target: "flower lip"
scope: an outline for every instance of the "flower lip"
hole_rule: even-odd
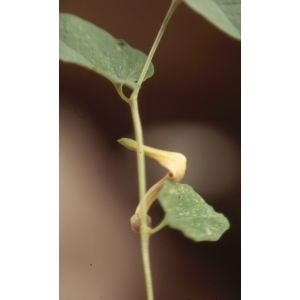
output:
[[[186,169],[186,158],[182,153],[172,152],[161,150],[144,145],[143,148],[145,155],[154,159],[169,171],[169,180],[173,181],[178,182],[184,177]],[[118,142],[130,150],[137,151],[137,142],[131,139],[126,138],[118,139]]]

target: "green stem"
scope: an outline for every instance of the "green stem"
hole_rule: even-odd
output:
[[[145,77],[155,52],[164,32],[169,21],[171,17],[175,10],[182,0],[172,0],[172,2],[166,15],[162,24],[155,40],[150,51],[145,64],[142,71],[137,83],[138,87],[134,90],[131,96],[131,99],[136,99],[142,83]]]
[[[144,200],[146,192],[146,182],[145,159],[143,148],[143,139],[142,128],[138,110],[138,94],[151,62],[154,54],[163,34],[170,19],[177,6],[183,0],[173,0],[163,22],[145,63],[144,67],[137,83],[138,87],[134,89],[130,97],[129,102],[131,110],[136,140],[138,146],[137,156],[139,191],[139,199],[141,207],[141,225],[140,229],[141,237],[141,247],[146,287],[147,297],[148,300],[154,300],[149,253],[149,239],[151,234],[146,221],[147,217],[146,204]]]
[[[123,90],[122,91],[123,86],[122,84],[118,84],[114,83],[115,87],[117,90],[120,96],[125,102],[129,103],[129,99],[124,95]]]
[[[157,232],[163,228],[168,225],[168,221],[164,218],[161,222],[161,223],[151,230],[150,234],[152,235],[153,234]]]
[[[144,269],[144,273],[146,285],[147,300],[154,300],[153,289],[151,271],[150,259],[149,250],[149,244],[150,234],[149,233],[145,234],[141,234],[142,257]]]
[[[138,145],[137,154],[138,173],[139,193],[139,199],[141,206],[142,216],[143,218],[143,209],[147,210],[146,209],[146,206],[143,200],[146,193],[146,181],[145,162],[145,158],[143,148],[143,138],[142,129],[138,108],[138,102],[136,101],[129,101],[130,105],[133,123],[134,127],[135,137]],[[143,224],[143,220],[141,220],[142,222]]]
[[[147,299],[150,300],[154,300],[153,293],[153,289],[151,273],[149,251],[149,240],[150,236],[147,225],[146,220],[147,215],[146,210],[146,204],[143,200],[146,193],[146,183],[145,160],[143,148],[143,140],[142,129],[138,109],[138,101],[130,101],[130,105],[134,127],[135,134],[136,140],[138,144],[137,158],[138,162],[138,175],[139,189],[139,193],[141,208],[141,225],[140,229],[141,237],[141,242],[142,256],[144,271],[145,281],[146,285]]]

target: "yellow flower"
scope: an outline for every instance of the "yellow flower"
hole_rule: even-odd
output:
[[[143,150],[146,156],[150,157],[154,159],[160,164],[168,170],[168,174],[151,187],[147,192],[145,196],[146,206],[146,211],[148,211],[152,204],[157,198],[158,194],[162,188],[166,180],[178,182],[184,177],[186,169],[186,157],[180,153],[172,152],[161,150],[146,146],[143,146]],[[141,204],[139,204],[135,212],[130,221],[132,228],[134,232],[139,233],[140,231],[140,222]],[[130,150],[137,151],[138,146],[136,141],[127,138],[123,138],[118,140],[118,142]],[[149,227],[151,224],[151,219],[147,214],[147,223]]]

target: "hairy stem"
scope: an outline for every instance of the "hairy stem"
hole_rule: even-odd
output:
[[[142,258],[143,262],[147,296],[147,300],[154,300],[153,290],[150,264],[149,247],[150,232],[147,223],[147,211],[146,204],[144,200],[146,192],[146,182],[145,159],[143,148],[143,139],[142,128],[138,110],[138,94],[142,83],[152,60],[154,54],[163,34],[172,15],[178,5],[183,0],[173,0],[163,22],[145,63],[144,67],[137,83],[138,87],[133,92],[130,97],[129,102],[131,110],[136,140],[138,146],[137,156],[139,191],[139,197],[141,212],[141,225],[140,229],[141,237],[141,244]]]

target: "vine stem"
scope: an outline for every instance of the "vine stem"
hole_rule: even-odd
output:
[[[160,224],[156,226],[156,227],[152,229],[150,233],[151,235],[157,232],[163,228],[168,225],[168,223],[166,219],[163,219]]]
[[[169,21],[174,11],[182,0],[173,0],[166,15],[150,51],[142,71],[137,83],[137,88],[134,89],[129,100],[134,128],[135,136],[138,145],[137,158],[138,172],[139,194],[139,199],[141,207],[141,225],[140,229],[141,237],[141,247],[144,272],[146,286],[147,298],[149,300],[154,300],[151,272],[149,250],[149,241],[151,233],[147,225],[146,218],[147,218],[146,205],[145,201],[143,201],[146,193],[146,181],[145,158],[143,148],[143,136],[141,123],[138,108],[138,94],[151,62],[158,45]]]

